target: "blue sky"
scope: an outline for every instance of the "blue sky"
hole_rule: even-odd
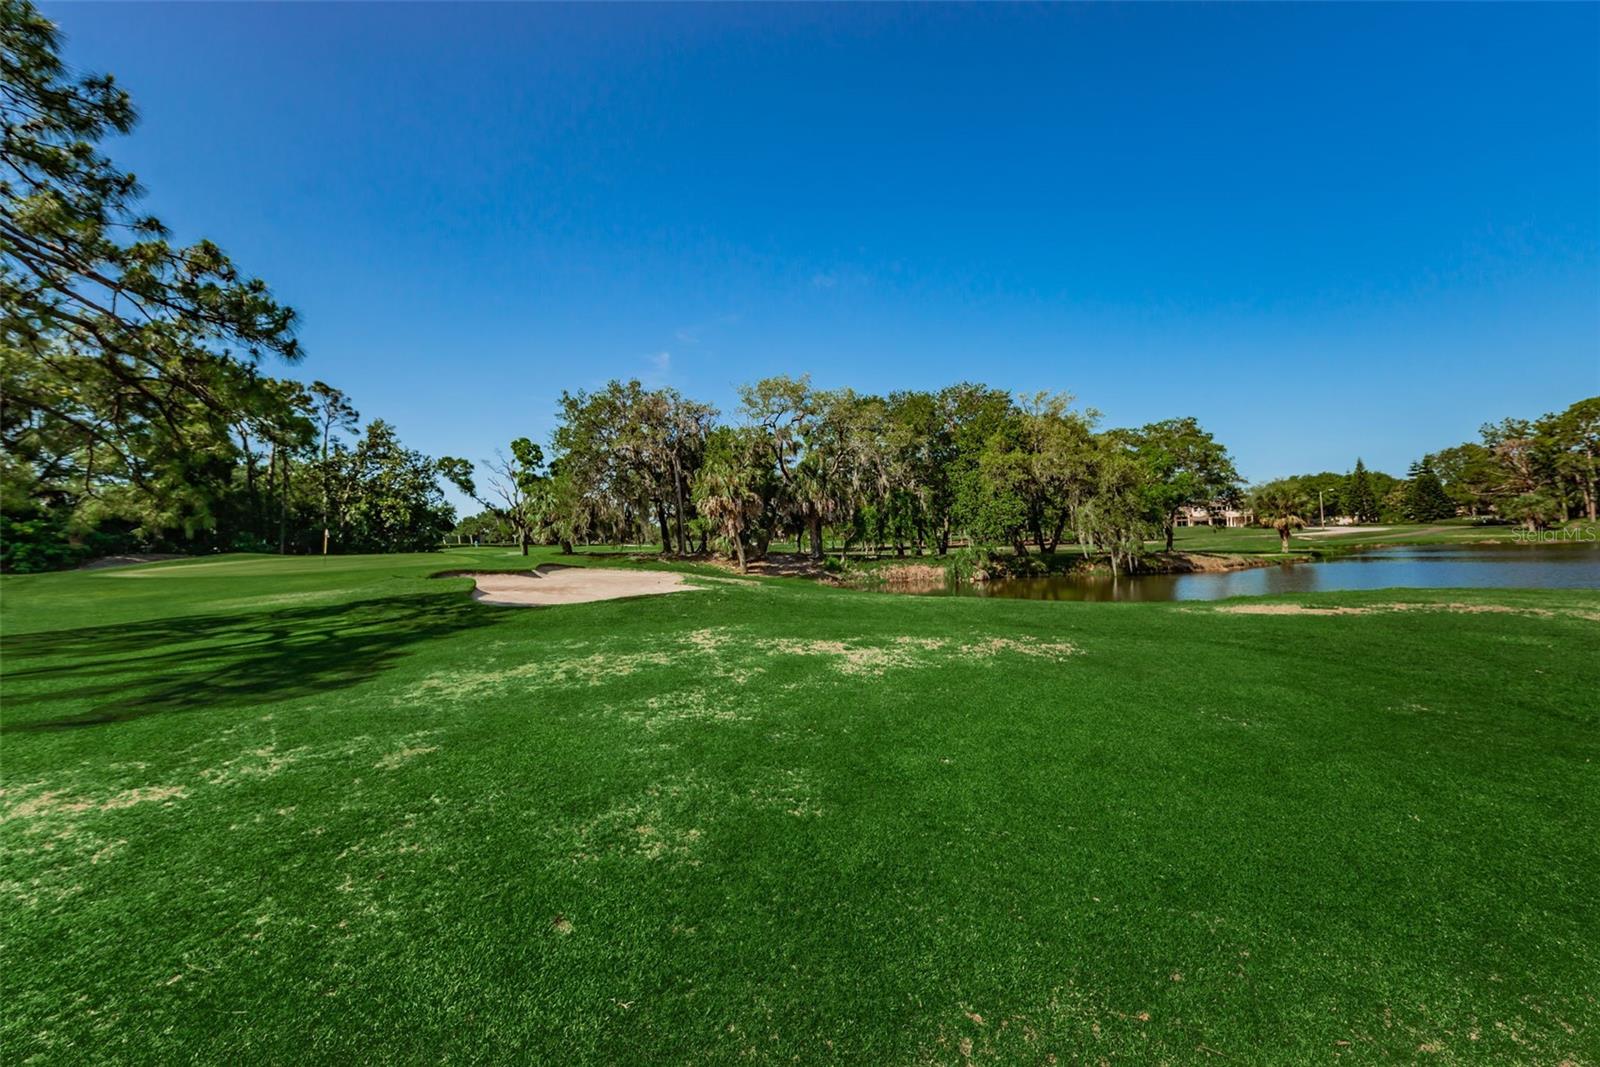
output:
[[[809,372],[817,383],[874,392],[976,379],[1013,390],[1066,389],[1118,426],[1192,413],[1229,445],[1249,479],[1367,463],[1399,473],[1424,451],[1472,437],[1482,421],[1560,408],[1600,387],[1600,5],[1327,5],[975,7],[49,4],[76,67],[116,73],[142,109],[142,125],[110,149],[150,187],[149,206],[182,237],[211,236],[302,313],[306,361],[291,374],[334,382],[424,451],[482,459],[516,435],[546,436],[559,392],[635,376],[733,409],[737,384],[771,374]]]

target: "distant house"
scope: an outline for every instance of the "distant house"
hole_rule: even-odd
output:
[[[1218,501],[1208,505],[1188,506],[1181,508],[1177,513],[1176,526],[1210,526],[1241,527],[1251,525],[1254,520],[1252,511]]]

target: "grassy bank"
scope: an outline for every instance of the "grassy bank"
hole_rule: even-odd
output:
[[[428,579],[436,571],[524,566],[505,549],[327,560],[242,557],[4,580],[4,1012],[0,1040],[4,1062],[346,1059],[878,1063],[1083,1060],[1286,1062],[1339,1057],[1559,1063],[1600,1057],[1600,923],[1592,898],[1600,857],[1600,751],[1595,594],[1501,591],[1327,595],[1295,601],[1340,613],[1237,614],[1226,605],[1092,604],[884,596],[779,579],[741,582],[715,570],[695,593],[539,610],[492,608],[468,600],[468,579]]]
[[[1339,527],[1296,531],[1291,539],[1291,553],[1320,557],[1338,555],[1353,550],[1383,546],[1494,545],[1585,543],[1600,541],[1600,525],[1579,521],[1535,536],[1516,525],[1483,525],[1464,518],[1429,524],[1372,524],[1347,530]],[[1258,527],[1179,527],[1173,547],[1181,551],[1279,555],[1280,539],[1274,530]]]
[[[1114,573],[1107,555],[1095,552],[1085,554],[1074,547],[1049,553],[1032,552],[1021,556],[1010,550],[978,549],[957,549],[942,557],[854,560],[827,573],[829,579],[854,588],[903,591],[946,586],[951,583],[983,582],[1007,579],[1070,576],[1080,578],[1111,577]],[[1150,551],[1136,560],[1123,562],[1116,574],[1179,574],[1246,569],[1309,556],[1244,553],[1173,551]]]

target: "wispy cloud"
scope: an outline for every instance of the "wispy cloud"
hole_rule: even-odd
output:
[[[638,376],[649,387],[656,388],[668,385],[672,372],[672,353],[665,349],[645,356],[643,360],[645,368]]]
[[[740,317],[738,313],[726,312],[717,315],[710,319],[679,327],[674,330],[673,336],[678,343],[691,346],[700,344],[709,337],[714,340],[719,328],[730,326],[739,323]]]

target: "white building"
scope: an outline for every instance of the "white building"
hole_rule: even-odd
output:
[[[1253,512],[1220,502],[1214,502],[1208,505],[1188,506],[1179,509],[1176,521],[1176,526],[1212,526],[1241,527],[1253,524]]]

